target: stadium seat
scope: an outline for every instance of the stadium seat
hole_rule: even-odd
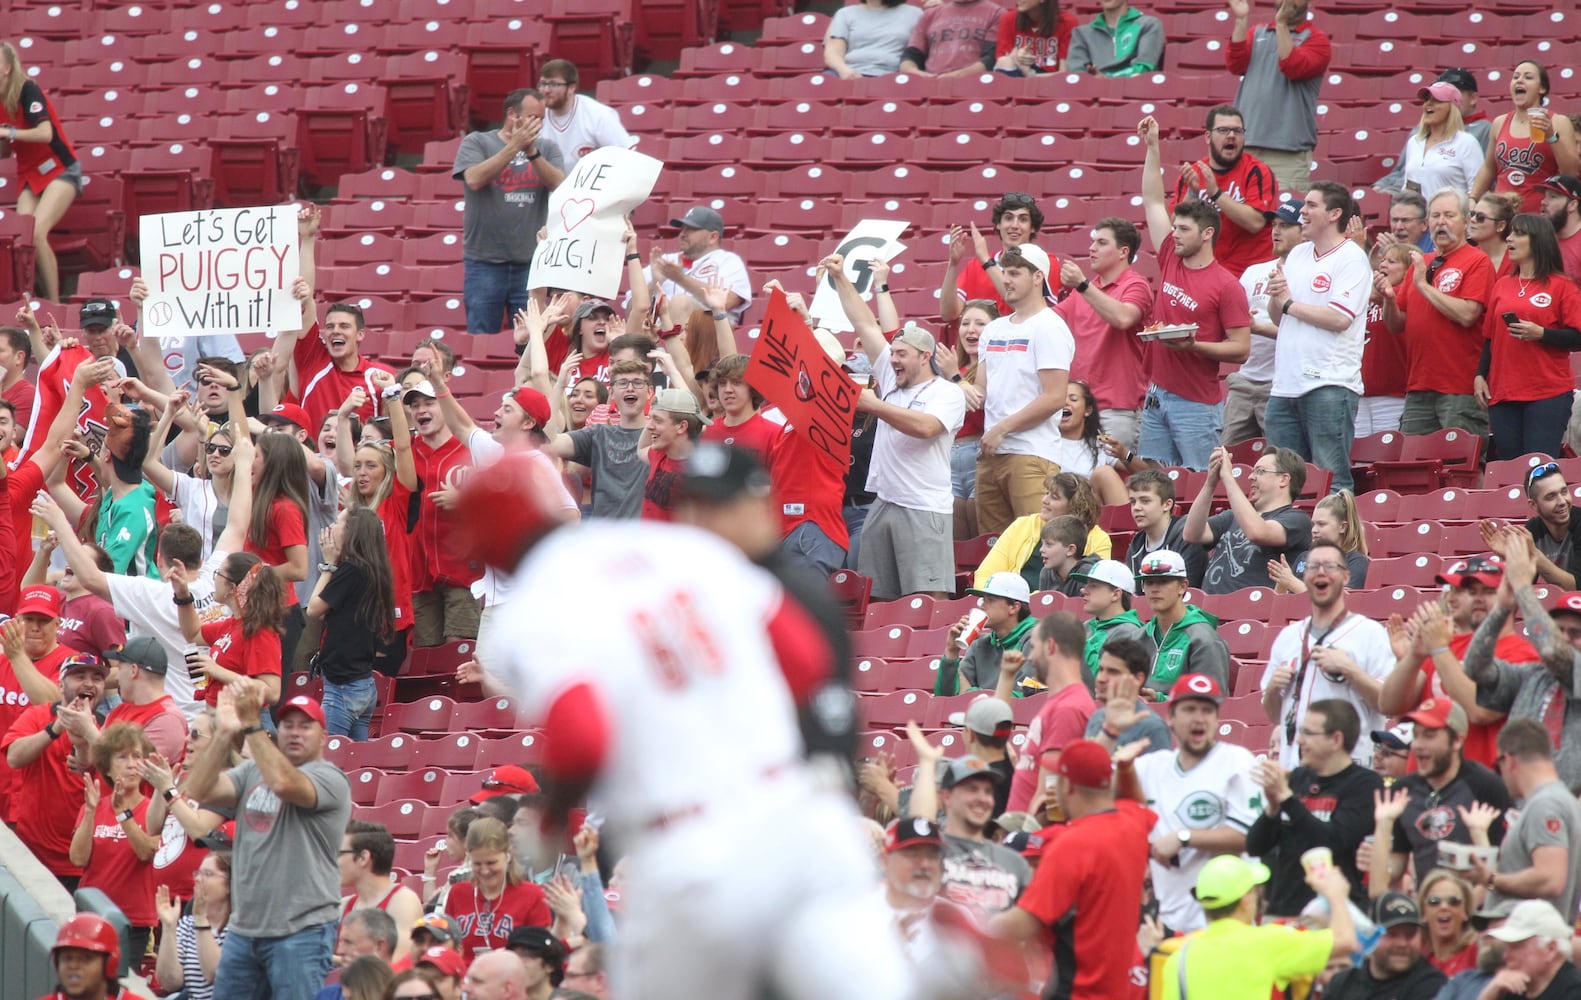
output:
[[[488,775],[486,769],[473,772],[453,772],[444,774],[436,799],[436,804],[449,806],[464,803],[474,794],[481,790]]]
[[[506,764],[528,766],[542,763],[546,747],[542,734],[536,731],[523,731],[507,737],[481,740],[476,765],[480,770]]]
[[[461,665],[472,658],[474,643],[469,640],[459,640],[454,642],[432,647],[413,647],[410,651],[402,674],[419,676],[432,675],[453,676]]]
[[[884,672],[880,691],[885,692],[907,690],[934,690],[942,647],[942,643],[939,652],[931,657],[927,656],[889,662]]]
[[[412,763],[445,770],[472,770],[475,766],[482,740],[478,734],[453,718],[451,724],[457,731],[434,738],[420,741],[412,758]],[[458,704],[458,714],[464,706]]]
[[[1442,522],[1469,519],[1469,491],[1452,487],[1445,489],[1437,489],[1408,495],[1402,499],[1401,510],[1402,520],[1409,521],[1416,519],[1433,519]]]
[[[1553,461],[1552,457],[1539,453],[1531,453],[1518,458],[1490,461],[1484,467],[1483,485],[1490,488],[1510,484],[1524,487],[1526,477],[1532,468]]]
[[[1219,712],[1221,721],[1228,720],[1242,723],[1249,727],[1267,725],[1267,718],[1262,708],[1260,695],[1249,695],[1228,698],[1222,703]]]
[[[1436,576],[1443,568],[1443,560],[1434,554],[1417,552],[1413,554],[1389,558],[1370,559],[1366,581],[1366,589],[1373,589],[1403,586],[1424,589],[1436,586]]]
[[[1469,518],[1496,518],[1521,522],[1532,515],[1532,510],[1523,487],[1519,485],[1511,485],[1503,488],[1466,491],[1467,498],[1465,513]],[[1484,476],[1485,482],[1492,482],[1491,477]]]
[[[866,618],[867,628],[874,628],[893,625],[904,625],[914,629],[927,630],[931,625],[935,601],[927,595],[913,595],[894,601],[870,604]]]
[[[516,704],[509,697],[494,697],[475,702],[461,702],[456,705],[450,722],[451,728],[464,731],[505,734],[519,730],[522,724]]]
[[[443,803],[442,790],[450,773],[437,768],[423,767],[407,771],[386,773],[379,783],[377,803],[385,803],[401,799],[418,799],[430,805],[439,805]]]
[[[913,630],[907,638],[905,653],[905,658],[913,658],[937,655],[944,649],[948,627],[943,628]]]
[[[361,744],[344,735],[329,735],[325,741],[325,759],[333,763],[343,771],[349,772],[354,769],[357,751]]]
[[[885,690],[883,683],[884,674],[888,666],[887,660],[871,657],[860,657],[849,665],[849,682],[852,689],[859,693],[879,693]]]
[[[931,692],[916,690],[900,690],[889,693],[863,697],[859,703],[860,717],[867,726],[902,728],[911,720],[923,725],[928,717]]]
[[[1260,620],[1230,621],[1221,624],[1218,630],[1219,636],[1225,640],[1233,657],[1250,660],[1266,659],[1276,633]]]
[[[867,630],[861,630],[850,633],[852,655],[858,657],[869,656],[884,659],[904,659],[906,650],[912,630],[905,626],[888,626]]]
[[[393,704],[389,706],[384,718],[384,729],[416,734],[441,733],[448,731],[451,718],[456,704],[450,697],[434,696],[418,702]]]
[[[1449,486],[1476,487],[1477,463],[1482,453],[1483,438],[1456,427],[1425,435],[1406,435],[1399,460],[1376,461],[1373,466],[1376,487],[1394,489],[1403,494]]]
[[[971,610],[981,606],[981,598],[974,595],[968,595],[960,598],[934,602],[933,617],[928,627],[932,629],[947,628],[966,616]]]
[[[414,736],[404,733],[397,733],[366,741],[361,744],[356,755],[357,766],[378,768],[388,771],[403,770],[411,766],[415,756],[419,751],[419,742]]]
[[[1479,525],[1475,523],[1465,524],[1443,524],[1437,532],[1438,552],[1447,557],[1472,555],[1487,552],[1486,546],[1482,538]]]
[[[849,621],[855,623],[863,622],[871,593],[872,579],[864,576],[852,570],[841,569],[830,575],[830,585],[835,600],[844,606]]]
[[[397,840],[410,840],[419,837],[424,814],[429,811],[428,803],[418,799],[407,799],[390,801],[360,810],[355,818],[364,822],[382,823]]]
[[[1436,536],[1441,527],[1438,522],[1429,520],[1402,524],[1377,529],[1377,535],[1369,537],[1370,551],[1375,558],[1399,557],[1430,550],[1436,551]]]
[[[1380,622],[1386,622],[1392,614],[1397,614],[1406,619],[1417,610],[1419,606],[1430,598],[1413,587],[1394,586],[1347,594],[1346,601],[1349,610]]]
[[[1401,504],[1401,495],[1393,490],[1376,490],[1356,496],[1358,514],[1365,523],[1372,524],[1383,522],[1392,522],[1398,520]]]
[[[346,774],[349,785],[352,804],[359,806],[372,806],[376,802],[379,785],[385,776],[385,772],[375,768],[360,767]]]
[[[1376,488],[1373,467],[1377,462],[1399,460],[1404,445],[1406,435],[1397,431],[1385,431],[1355,439],[1351,449],[1351,462],[1357,495]]]

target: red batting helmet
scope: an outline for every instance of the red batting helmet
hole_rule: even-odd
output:
[[[61,948],[77,948],[106,955],[105,974],[107,978],[115,978],[120,966],[120,938],[114,927],[103,917],[90,913],[79,913],[68,919],[61,927],[51,953],[52,963]]]
[[[569,511],[564,504],[564,488],[552,463],[544,455],[534,452],[510,452],[490,467],[474,470],[463,486],[454,511],[453,532],[461,554],[501,569],[513,569],[529,549],[542,535],[569,520]]]

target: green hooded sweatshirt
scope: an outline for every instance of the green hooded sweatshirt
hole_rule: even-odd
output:
[[[1135,610],[1127,610],[1116,616],[1106,620],[1088,619],[1086,623],[1087,636],[1085,645],[1082,672],[1083,683],[1092,691],[1102,649],[1110,639],[1121,636],[1143,640],[1147,644],[1152,644]]]
[[[1194,605],[1187,604],[1183,618],[1164,635],[1160,635],[1160,621],[1156,616],[1145,625],[1144,633],[1158,648],[1147,686],[1155,692],[1157,700],[1167,700],[1169,689],[1180,676],[1190,673],[1204,674],[1214,678],[1225,692],[1230,689],[1229,667],[1230,655],[1227,643],[1217,634],[1218,618]]]
[[[1013,648],[1027,654],[1032,632],[1039,620],[1036,615],[1030,615],[1019,623],[1002,639],[989,630],[985,630],[967,649],[964,656],[958,659],[942,658],[936,676],[934,695],[952,695],[960,693],[963,678],[968,689],[985,688],[991,690],[998,685],[1000,663],[1004,650]],[[1015,696],[1024,694],[1022,682],[1033,674],[1033,666],[1029,655],[1016,677]]]

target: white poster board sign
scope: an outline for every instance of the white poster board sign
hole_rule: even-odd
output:
[[[290,290],[300,271],[296,207],[289,206],[216,209],[142,216],[140,222],[142,275],[150,291],[142,309],[140,331],[145,337],[173,337],[301,330],[301,306]]]
[[[529,275],[529,289],[554,288],[573,290],[602,299],[614,299],[619,293],[624,271],[626,215],[648,198],[664,164],[658,159],[624,148],[603,147],[580,159],[550,196],[546,236],[537,245]]]
[[[870,219],[860,221],[840,243],[836,251],[843,256],[843,269],[864,299],[871,299],[873,282],[870,263],[877,258],[889,262],[906,248],[897,239],[910,224],[901,220]],[[826,276],[819,285],[809,310],[822,326],[837,332],[847,332],[855,329],[840,304],[838,292],[832,280]]]

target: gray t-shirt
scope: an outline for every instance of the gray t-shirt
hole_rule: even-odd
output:
[[[626,429],[614,424],[587,426],[569,433],[574,447],[572,461],[590,467],[592,474],[593,499],[591,517],[634,519],[640,515],[649,466],[636,454],[641,428]]]
[[[864,76],[892,75],[898,71],[903,52],[923,11],[921,7],[908,4],[874,9],[862,3],[843,7],[834,14],[827,31],[827,37],[844,39],[847,43],[845,62],[851,69]]]
[[[1283,555],[1292,562],[1311,545],[1311,518],[1291,505],[1263,512],[1262,518],[1279,522],[1285,527],[1286,541],[1283,547],[1264,546],[1253,543],[1240,527],[1232,510],[1209,517],[1208,524],[1215,540],[1210,552],[1202,587],[1205,593],[1216,595],[1252,587],[1272,587],[1272,582],[1267,571],[1267,563]]]
[[[1146,739],[1150,743],[1144,753],[1172,749],[1172,733],[1162,718],[1144,701],[1138,699],[1137,708],[1140,714],[1136,722],[1121,732],[1117,745],[1122,746],[1138,740]],[[1100,705],[1088,721],[1084,734],[1088,739],[1094,739],[1101,732],[1106,716],[1106,706]]]
[[[317,788],[317,805],[312,810],[283,802],[264,784],[255,761],[246,761],[225,773],[236,792],[237,806],[232,881],[233,914],[228,929],[252,937],[283,937],[338,918],[340,902],[340,878],[336,855],[351,812],[350,786],[340,768],[322,759],[309,762],[298,768]]]
[[[1479,706],[1501,712],[1512,718],[1546,719],[1554,700],[1559,699],[1561,703],[1560,741],[1554,752],[1554,764],[1561,781],[1572,790],[1581,790],[1581,668],[1581,653],[1572,652],[1570,665],[1556,676],[1542,663],[1518,663],[1496,660],[1497,676],[1491,683],[1477,684],[1477,702]]]
[[[1565,915],[1576,914],[1578,899],[1581,895],[1581,802],[1559,781],[1550,781],[1533,790],[1520,805],[1519,816],[1504,838],[1498,854],[1497,869],[1499,873],[1518,872],[1531,867],[1533,850],[1543,846],[1559,846],[1567,852],[1568,858],[1565,888],[1560,897],[1543,897]],[[1490,891],[1485,905],[1489,907],[1508,897],[1498,891]]]
[[[497,130],[469,133],[459,145],[452,176],[462,183],[464,194],[463,231],[463,254],[466,259],[488,262],[525,264],[531,261],[536,248],[537,233],[546,223],[550,191],[540,178],[525,152],[519,153],[488,186],[474,191],[464,181],[465,170],[499,153],[506,145]],[[558,168],[564,163],[560,151],[547,137],[537,140],[537,148],[550,163]]]
[[[986,841],[974,841],[944,833],[944,848],[942,858],[943,876],[940,896],[965,907],[978,916],[991,915],[1009,909],[1030,882],[1032,873],[1029,865],[1018,853],[1002,845]]]

